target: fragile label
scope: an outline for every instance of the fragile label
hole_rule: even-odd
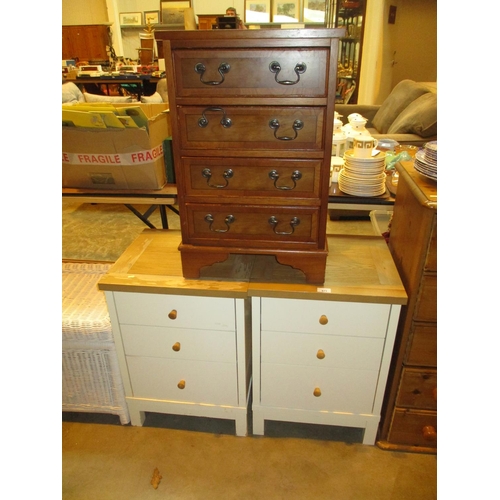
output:
[[[129,153],[114,153],[110,154],[98,153],[72,153],[62,152],[62,164],[90,165],[138,165],[150,163],[158,158],[163,157],[163,145],[161,144],[152,149]]]

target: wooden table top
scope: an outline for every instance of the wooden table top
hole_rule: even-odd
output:
[[[62,188],[62,196],[73,197],[101,197],[112,196],[118,198],[130,198],[134,197],[139,198],[177,198],[177,186],[174,184],[166,184],[161,189],[153,190],[126,189],[128,190],[91,188]],[[395,198],[388,192],[381,196],[375,197],[365,197],[348,195],[340,191],[337,183],[332,183],[329,189],[329,194],[328,203],[358,204],[375,204],[393,206]]]
[[[403,161],[398,163],[396,167],[401,176],[403,176],[409,181],[408,185],[415,195],[416,198],[420,203],[428,208],[437,210],[437,181],[428,178],[419,173],[414,167],[414,163],[412,159],[411,161]]]
[[[171,230],[165,231],[145,229],[129,247],[101,280],[98,285],[101,290],[135,292],[244,298],[250,296],[261,296],[324,300],[366,302],[373,303],[406,304],[407,296],[386,243],[382,237],[374,236],[328,235],[329,255],[327,260],[325,282],[322,286],[306,284],[303,272],[278,264],[273,256],[232,255],[225,261],[203,269],[199,279],[185,279],[182,275],[181,257],[178,247],[181,241],[180,231]]]
[[[116,189],[68,188],[62,188],[62,196],[80,196],[82,197],[92,195],[93,197],[102,196],[129,197],[142,197],[175,198],[177,195],[177,188],[175,184],[166,184],[160,189],[151,190],[137,189],[124,189],[126,190]]]

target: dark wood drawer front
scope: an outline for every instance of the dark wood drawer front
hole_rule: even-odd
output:
[[[177,96],[202,98],[211,96],[227,97],[236,96],[323,97],[327,95],[327,78],[329,53],[328,49],[281,49],[256,49],[250,51],[238,49],[228,50],[217,50],[216,56],[213,50],[176,50],[173,54],[173,62],[175,74]]]
[[[437,410],[437,372],[434,370],[422,370],[406,368],[403,373],[397,401],[397,406],[430,410]]]
[[[208,154],[208,150],[214,150],[219,156],[221,150],[234,151],[246,150],[246,156],[253,157],[258,151],[265,151],[271,156],[270,150],[281,150],[293,152],[300,151],[300,155],[304,158],[304,150],[320,153],[317,157],[322,157],[324,144],[323,135],[325,108],[319,107],[304,108],[300,107],[222,106],[198,107],[192,106],[179,108],[179,128],[181,140],[181,150],[191,149],[203,151],[203,154]]]
[[[406,357],[406,364],[413,365],[435,367],[437,366],[437,325],[413,323],[409,341],[409,346]]]
[[[182,168],[186,176],[186,195],[187,201],[194,201],[196,197],[217,197],[217,202],[232,203],[239,201],[242,197],[263,198],[266,204],[273,203],[282,204],[285,197],[288,204],[292,198],[297,205],[302,198],[304,204],[311,204],[311,198],[319,200],[320,171],[322,162],[317,160],[242,159],[238,158],[182,158]]]
[[[412,446],[437,448],[437,413],[432,411],[420,411],[396,409],[393,419],[388,441],[391,443]]]
[[[308,246],[317,242],[318,238],[318,209],[301,207],[294,207],[286,208],[278,206],[274,207],[265,206],[233,205],[220,206],[216,205],[186,203],[186,212],[188,223],[189,243],[202,244],[213,244],[222,240],[226,245],[256,247],[266,247],[266,242],[275,247],[277,240],[294,249],[292,243],[299,243]]]
[[[424,275],[422,279],[416,306],[415,305],[414,319],[420,321],[437,321],[437,276]]]

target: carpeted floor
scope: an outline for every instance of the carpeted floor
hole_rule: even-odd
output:
[[[73,260],[89,260],[114,262],[132,242],[147,226],[127,208],[123,205],[117,204],[97,204],[83,203],[73,200],[63,199],[62,206],[62,258]],[[167,214],[169,225],[172,229],[179,229],[179,219],[177,215],[167,209]],[[160,210],[156,209],[149,219],[155,227],[161,228]],[[143,213],[150,207],[142,205],[133,207]]]

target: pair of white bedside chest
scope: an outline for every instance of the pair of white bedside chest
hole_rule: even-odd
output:
[[[376,437],[401,306],[406,304],[407,296],[384,239],[376,236],[328,236],[329,253],[324,285],[306,284],[302,272],[277,264],[273,256],[233,255],[227,261],[204,268],[199,279],[183,279],[179,247],[181,232],[146,229],[131,245],[97,285],[105,292],[132,425],[143,425],[145,412],[153,412],[230,419],[235,421],[236,436],[248,434],[248,413],[251,390],[253,434],[264,434],[264,421],[271,420],[364,428],[364,444],[374,444]]]

